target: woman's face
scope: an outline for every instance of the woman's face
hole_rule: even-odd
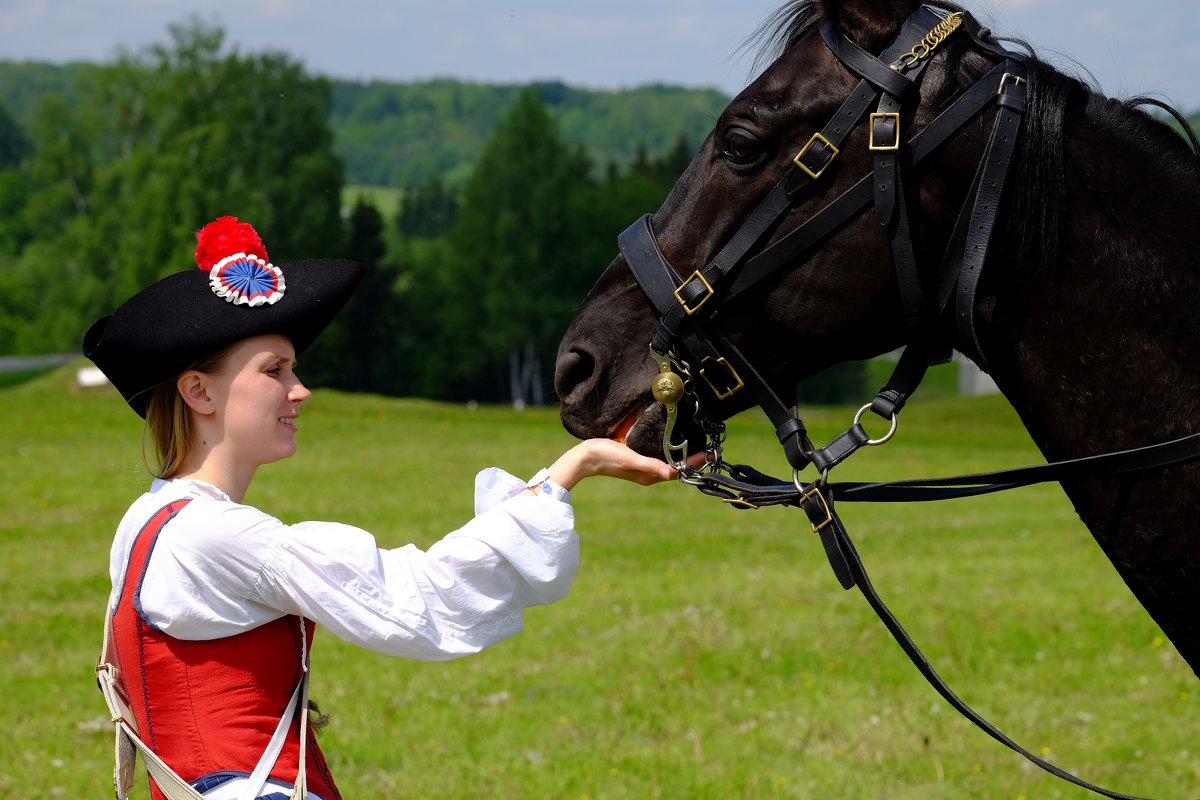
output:
[[[290,340],[283,335],[271,334],[246,339],[231,348],[218,371],[209,375],[210,394],[216,402],[222,423],[222,446],[243,466],[255,467],[288,457],[296,451],[297,420],[300,404],[311,395],[295,374],[295,352]]]

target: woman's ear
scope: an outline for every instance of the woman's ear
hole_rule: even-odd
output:
[[[177,380],[177,388],[185,403],[194,411],[203,415],[208,415],[215,412],[215,403],[210,393],[206,374],[195,370],[187,370]]]

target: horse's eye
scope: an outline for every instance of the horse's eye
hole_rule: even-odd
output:
[[[721,141],[720,154],[733,165],[745,167],[751,165],[759,159],[763,153],[762,143],[753,135],[744,129],[735,127],[731,127],[724,132]]]

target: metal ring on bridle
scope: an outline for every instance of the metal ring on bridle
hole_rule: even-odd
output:
[[[812,487],[824,486],[827,482],[829,471],[828,469],[822,471],[814,481],[809,486],[805,486],[800,477],[801,470],[797,469],[793,469],[793,484],[801,496],[810,491]]]
[[[890,419],[891,424],[890,429],[883,437],[876,439],[868,439],[865,444],[868,446],[878,446],[887,443],[896,433],[898,426],[898,417],[893,413]],[[856,414],[853,421],[854,425],[858,426],[865,412],[869,411],[872,405],[868,404],[862,407]]]

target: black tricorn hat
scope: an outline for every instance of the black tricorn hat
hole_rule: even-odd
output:
[[[266,252],[252,226],[224,216],[198,232],[197,262],[200,268],[168,275],[125,301],[115,312],[96,321],[83,336],[83,353],[108,377],[134,411],[144,418],[149,391],[174,378],[198,360],[246,338],[271,333],[287,335],[298,355],[312,344],[347,302],[366,275],[366,267],[354,261],[334,259],[302,260],[275,267],[266,261]]]

